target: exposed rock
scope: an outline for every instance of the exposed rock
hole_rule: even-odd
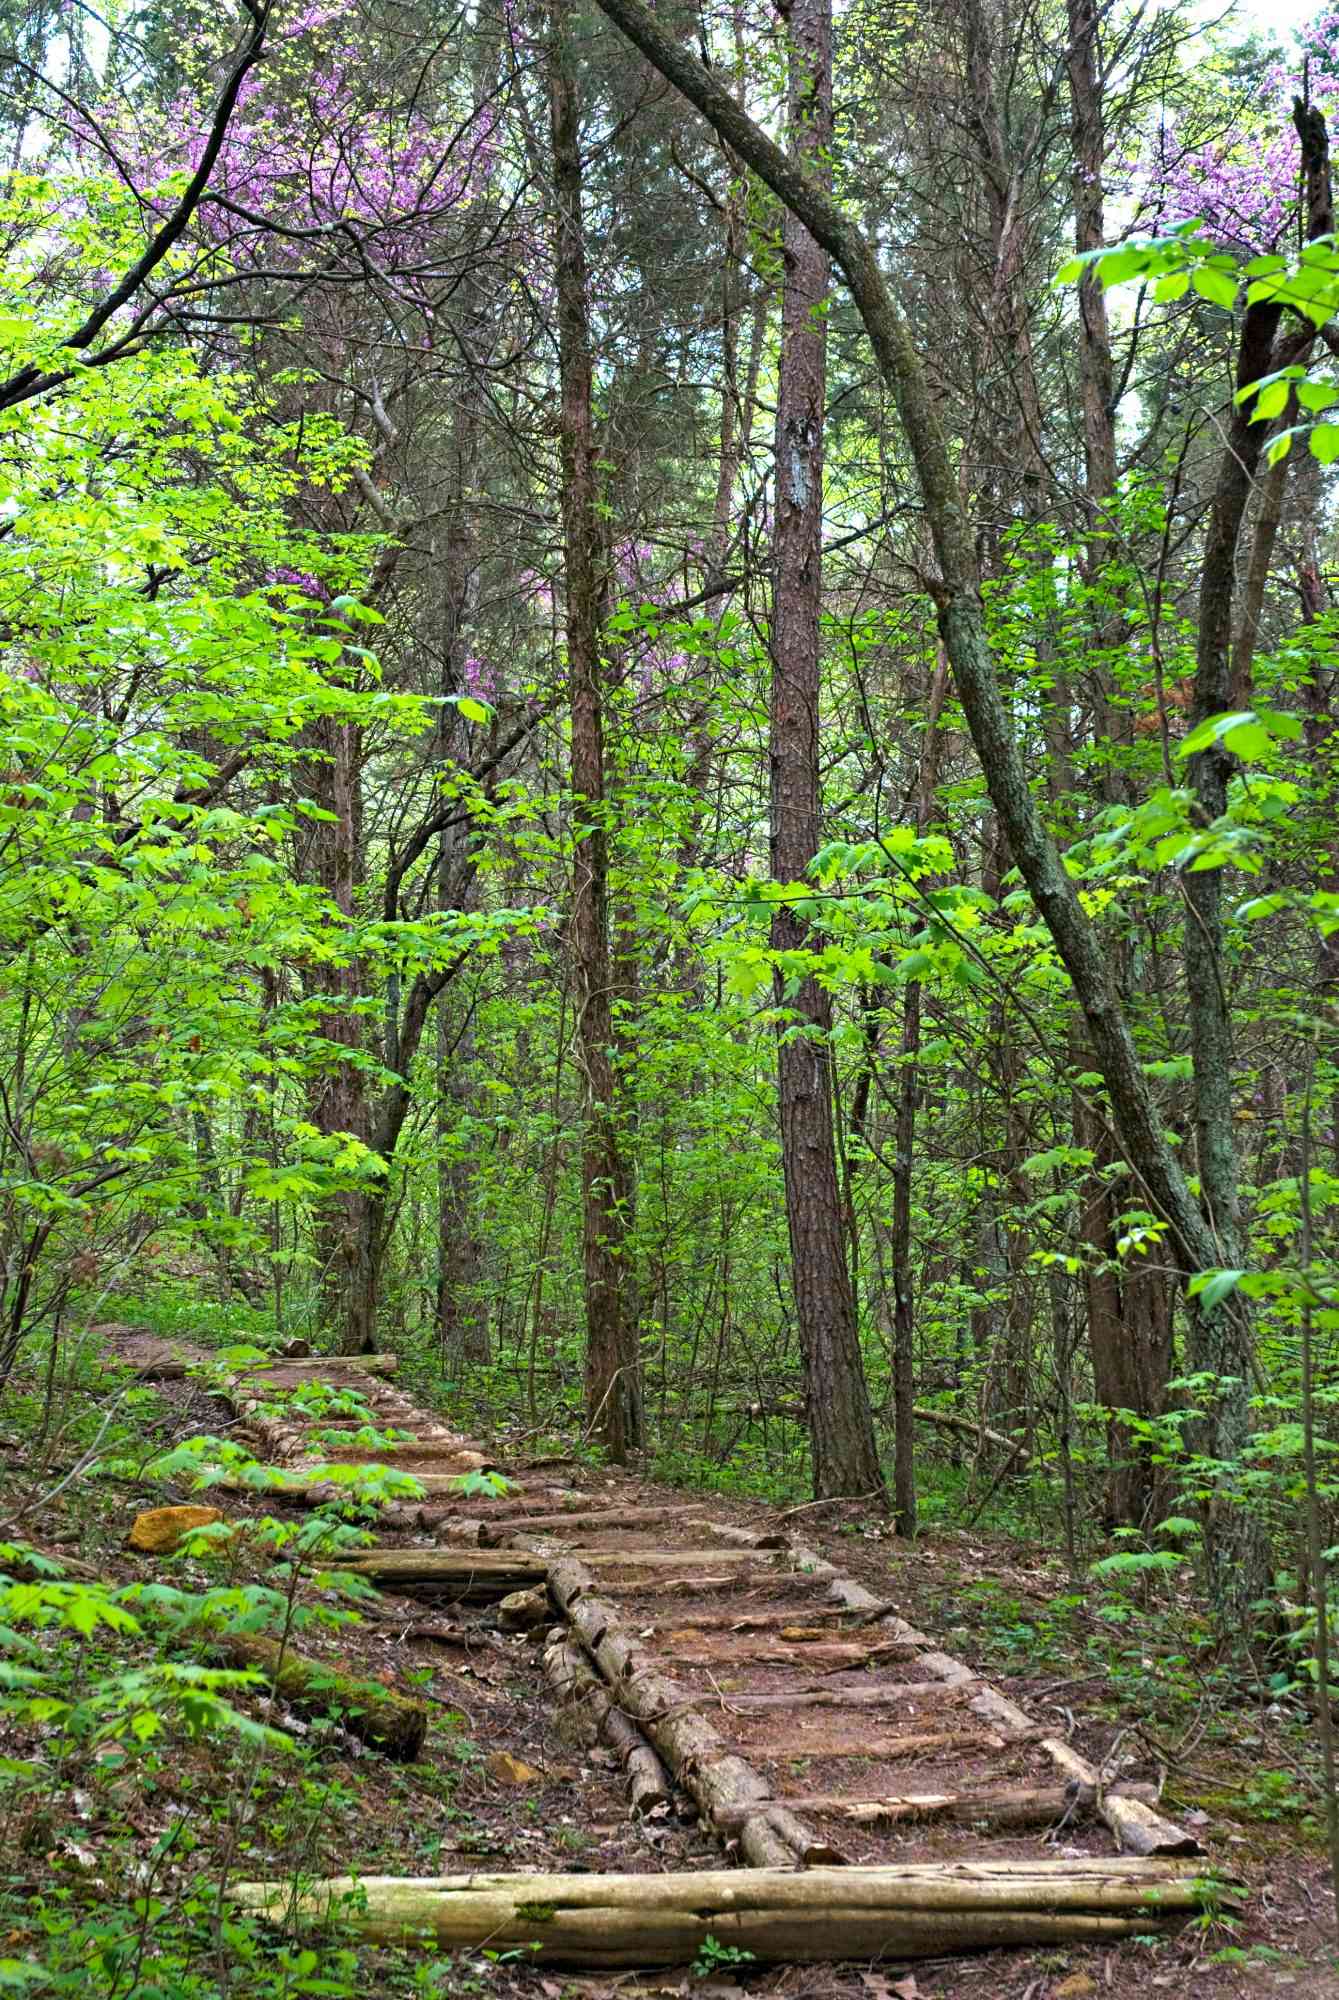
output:
[[[127,1547],[138,1552],[157,1555],[169,1553],[176,1549],[187,1535],[196,1530],[222,1520],[223,1516],[219,1509],[202,1505],[183,1504],[152,1509],[141,1513],[134,1522],[127,1538]]]

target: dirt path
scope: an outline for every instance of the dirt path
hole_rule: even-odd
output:
[[[518,1768],[550,1836],[520,1842],[522,1864],[628,1870],[741,1865],[861,1864],[1113,1855],[1132,1845],[1146,1853],[1199,1854],[1198,1838],[1140,1799],[1121,1796],[1062,1739],[905,1621],[898,1610],[781,1529],[766,1508],[742,1508],[557,1463],[496,1463],[509,1484],[504,1498],[461,1493],[461,1474],[495,1465],[484,1445],[453,1431],[394,1386],[393,1363],[287,1359],[238,1381],[234,1399],[254,1449],[297,1481],[324,1461],[389,1464],[415,1475],[425,1499],[384,1510],[382,1541],[365,1562],[387,1605],[371,1647],[378,1667],[414,1671],[426,1657],[485,1735],[501,1787]],[[1020,1977],[1038,1955],[1004,1954],[942,1972],[923,1969],[906,1994],[1131,1993],[1164,1983],[1163,1968],[1138,1967],[1138,1946],[1097,1952],[1058,1955],[1067,1977]],[[310,1434],[325,1423],[257,1414],[254,1401],[314,1381],[357,1390],[381,1425],[414,1432],[411,1444],[317,1455]],[[1272,1990],[1272,1980],[1245,1986],[1190,1945],[1184,1992]],[[198,1358],[137,1336],[120,1341],[122,1358],[152,1378]],[[776,1992],[843,1990],[843,1973],[768,1973]],[[437,1849],[437,1869],[473,1864],[488,1848]],[[504,1661],[508,1698],[494,1701],[489,1669]]]

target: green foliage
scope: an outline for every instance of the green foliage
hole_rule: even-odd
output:
[[[695,1978],[707,1978],[740,1968],[755,1961],[755,1954],[745,1949],[722,1943],[709,1932],[703,1939],[690,1970]]]

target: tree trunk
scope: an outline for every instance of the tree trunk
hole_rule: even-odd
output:
[[[624,1277],[628,1219],[619,1192],[628,1186],[616,1101],[608,901],[608,831],[605,793],[600,622],[600,538],[593,412],[578,94],[562,7],[554,6],[550,66],[550,113],[555,195],[555,267],[559,348],[562,500],[573,807],[573,879],[570,928],[577,1000],[576,1036],[583,1086],[583,1248],[587,1328],[585,1394],[587,1422],[612,1462],[622,1463],[643,1441],[642,1386],[637,1331],[628,1313]]]
[[[1182,1280],[1219,1263],[1219,1243],[1192,1193],[1166,1133],[1113,979],[1106,945],[1084,909],[1038,808],[985,627],[974,541],[922,358],[910,328],[889,290],[871,244],[821,185],[785,154],[739,108],[708,71],[666,30],[642,0],[597,0],[665,76],[672,80],[840,263],[900,413],[941,571],[935,588],[940,628],[976,752],[1013,857],[1070,978],[1110,1097],[1116,1134],[1150,1204],[1167,1223],[1172,1253]],[[1248,1601],[1259,1581],[1258,1551],[1249,1551],[1250,1579],[1236,1565],[1236,1533],[1211,1516],[1208,1540],[1228,1551],[1219,1571],[1234,1602]],[[1223,1331],[1223,1317],[1201,1316],[1200,1352],[1211,1369],[1240,1356],[1241,1339]],[[1246,1412],[1245,1386],[1223,1411],[1213,1431],[1230,1448]],[[1242,1630],[1234,1605],[1220,1597],[1219,1610],[1226,1629]]]
[[[922,1863],[879,1868],[729,1870],[630,1875],[475,1874],[419,1880],[367,1875],[316,1882],[296,1893],[290,1883],[240,1883],[228,1891],[231,1903],[274,1920],[346,1924],[364,1938],[398,1943],[430,1941],[435,1949],[517,1951],[529,1962],[601,1968],[690,1963],[710,1938],[763,1962],[877,1961],[939,1956],[990,1946],[1107,1942],[1135,1934],[1164,1932],[1205,1906],[1211,1893],[1183,1863],[1121,1859]]]
[[[790,215],[785,222],[782,332],[776,438],[775,553],[770,737],[772,877],[782,883],[803,880],[819,846],[820,809],[819,738],[822,485],[826,374],[826,310],[829,298],[828,259],[803,225]],[[786,1011],[779,1042],[779,1107],[793,1286],[804,1368],[815,1496],[871,1493],[883,1485],[859,1346],[855,1298],[846,1262],[832,1113],[831,1000],[810,976],[792,997],[778,971],[776,1001]],[[790,48],[789,117],[792,149],[822,172],[832,133],[830,0],[795,0],[788,13]],[[779,909],[773,921],[771,945],[780,952],[802,951],[808,942],[808,925],[799,910]]]
[[[356,726],[325,718],[309,732],[311,758],[307,789],[316,806],[330,818],[310,821],[310,855],[303,874],[317,883],[345,919],[353,916],[360,871],[362,831],[361,733]],[[345,962],[326,961],[310,969],[309,985],[331,1001],[320,1020],[320,1032],[332,1049],[325,1070],[311,1089],[311,1119],[321,1134],[348,1133],[364,1144],[370,1143],[370,1116],[364,1072],[339,1050],[360,1051],[364,1037],[363,1022],[352,1006],[363,993],[362,966],[352,957]],[[326,1197],[316,1221],[316,1254],[322,1311],[336,1326],[336,1352],[356,1353],[365,1342],[367,1285],[363,1254],[367,1225],[365,1192],[354,1189]]]
[[[893,1283],[894,1522],[899,1535],[911,1536],[916,1529],[914,1313],[911,1212],[921,1033],[921,983],[912,979],[905,990],[896,1111],[891,1240]],[[933,810],[939,759],[939,722],[947,686],[947,661],[940,650],[931,682],[916,794],[916,833],[924,836]]]

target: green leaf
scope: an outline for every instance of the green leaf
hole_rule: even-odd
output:
[[[458,698],[456,705],[460,714],[475,724],[486,724],[491,718],[492,711],[488,706],[474,697],[466,695]]]
[[[1203,1311],[1211,1312],[1235,1291],[1247,1273],[1241,1269],[1222,1269],[1197,1273],[1193,1276],[1188,1287],[1188,1295],[1199,1298]]]
[[[1230,311],[1236,304],[1238,288],[1236,278],[1221,271],[1202,265],[1193,270],[1191,281],[1196,291],[1209,302]]]
[[[1309,438],[1309,446],[1312,454],[1321,464],[1329,465],[1339,458],[1339,425],[1323,423],[1312,428]]]
[[[1267,421],[1281,414],[1287,405],[1291,392],[1291,385],[1285,381],[1274,381],[1258,393],[1254,411],[1251,418],[1252,422]]]

